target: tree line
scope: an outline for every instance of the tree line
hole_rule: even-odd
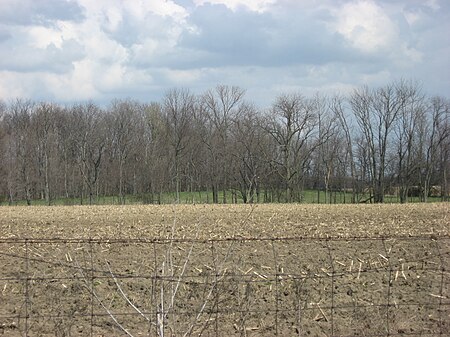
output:
[[[220,85],[197,95],[188,89],[176,88],[168,90],[160,102],[144,103],[129,99],[114,100],[105,109],[90,101],[66,106],[50,102],[35,102],[23,99],[0,103],[0,201],[13,204],[20,199],[30,204],[39,198],[49,204],[58,199],[76,199],[82,204],[93,204],[102,196],[116,196],[121,204],[131,195],[147,202],[159,202],[162,194],[171,192],[179,202],[181,193],[209,191],[212,203],[255,202],[301,202],[306,190],[322,191],[325,202],[333,202],[333,193],[343,193],[348,202],[384,202],[386,195],[396,195],[401,202],[406,202],[413,194],[425,202],[432,194],[447,200],[449,195],[450,141],[449,129],[450,101],[445,97],[427,96],[416,82],[399,80],[377,88],[359,87],[347,95],[324,96],[319,94],[309,97],[296,93],[283,93],[275,97],[270,108],[261,110],[245,98],[245,90],[235,86]]]

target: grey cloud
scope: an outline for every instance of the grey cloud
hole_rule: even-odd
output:
[[[16,45],[10,44],[9,47],[5,47],[5,43],[0,50],[0,70],[5,70],[21,72],[39,72],[62,73],[70,71],[73,66],[73,62],[81,59],[84,55],[84,51],[82,46],[74,40],[68,40],[63,42],[61,48],[57,48],[55,45],[51,44],[45,49],[30,48],[24,45]]]
[[[142,22],[137,22],[135,18],[126,13],[123,13],[123,19],[115,31],[109,31],[106,27],[102,27],[110,38],[118,42],[125,47],[130,47],[135,44],[139,43],[143,40],[150,37],[160,40],[167,39],[170,32],[170,28],[174,26],[174,21],[169,17],[163,17],[149,12]]]
[[[194,4],[192,0],[173,0],[173,2],[185,8],[189,8],[194,6]]]
[[[233,12],[220,5],[206,5],[198,8],[190,17],[191,22],[199,28],[200,34],[192,34],[186,31],[180,43],[184,50],[191,50],[194,55],[199,54],[203,56],[193,61],[189,59],[177,61],[177,63],[186,67],[204,65],[208,66],[231,65],[282,66],[305,63],[312,64],[322,64],[328,62],[357,60],[363,57],[355,51],[350,49],[340,36],[334,34],[326,29],[324,17],[328,13],[320,12],[304,13],[294,10],[289,11],[285,9],[275,13],[266,12],[262,14],[248,11]]]
[[[5,29],[0,28],[0,43],[9,39],[12,37],[11,33]]]
[[[241,8],[233,12],[222,5],[211,5],[195,6],[191,0],[174,0],[190,13],[185,22],[178,22],[170,16],[163,17],[152,13],[143,19],[137,19],[129,13],[121,12],[122,20],[118,27],[110,29],[106,16],[100,20],[100,28],[107,36],[127,49],[127,58],[117,59],[125,73],[118,84],[99,89],[99,100],[108,100],[115,97],[132,97],[147,101],[159,99],[167,88],[185,85],[198,93],[219,83],[235,84],[248,89],[249,99],[256,98],[258,104],[267,105],[265,98],[272,95],[267,93],[294,88],[314,90],[322,88],[349,87],[379,81],[401,77],[421,80],[432,93],[445,93],[450,85],[448,78],[449,61],[450,1],[440,1],[441,10],[435,11],[420,0],[375,0],[394,22],[397,30],[393,36],[394,46],[364,53],[331,29],[329,24],[336,20],[336,10],[348,0],[326,0],[315,2],[288,0],[280,0],[266,12],[258,13]],[[26,34],[16,34],[14,30],[18,24],[52,25],[55,19],[83,21],[84,12],[74,1],[56,0],[0,0],[0,9],[6,1],[12,4],[7,11],[0,11],[0,69],[23,73],[48,72],[60,74],[62,79],[73,68],[73,62],[87,56],[80,40],[81,45],[74,41],[65,41],[61,49],[51,45],[45,50],[26,47]],[[407,21],[406,12],[418,14],[421,19],[411,24]],[[145,50],[144,43],[146,39],[154,39],[157,49]],[[104,60],[92,54],[90,60],[103,69]],[[423,56],[418,62],[408,59],[408,51]],[[173,30],[182,31],[178,41],[173,41]],[[36,83],[36,92],[51,94],[51,88],[41,90]],[[28,75],[39,83],[40,74]],[[197,27],[197,33],[188,28]],[[175,70],[181,70],[179,79]]]
[[[5,1],[0,7],[2,9],[0,12],[0,22],[5,24],[28,25],[36,24],[45,25],[51,25],[54,20],[75,21],[81,21],[84,17],[83,10],[75,0],[2,0]]]
[[[131,47],[140,45],[144,39],[151,37],[162,42],[169,38],[170,29],[176,25],[171,18],[150,15],[142,22],[137,22],[123,12],[123,20],[117,29],[108,33],[109,37],[130,50],[130,66],[144,69],[151,67],[168,67],[178,69],[187,69],[230,66],[251,66],[276,67],[303,64],[321,65],[331,62],[378,64],[385,61],[386,54],[364,54],[350,46],[341,36],[327,29],[326,23],[333,19],[331,14],[325,9],[317,10],[312,7],[290,6],[277,6],[271,12],[259,13],[243,10],[234,12],[222,5],[205,5],[193,8],[187,23],[198,28],[195,33],[185,28],[177,46],[164,50],[164,44],[149,56],[144,52],[136,55]]]

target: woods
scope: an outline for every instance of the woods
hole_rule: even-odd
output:
[[[34,102],[20,98],[10,102],[0,102],[0,201],[11,204],[24,199],[28,205],[39,199],[50,205],[57,199],[75,199],[81,204],[95,204],[100,197],[115,196],[123,205],[131,195],[145,202],[158,203],[163,193],[173,193],[179,202],[181,192],[211,192],[213,203],[302,202],[305,190],[322,191],[326,197],[316,201],[333,203],[332,192],[351,196],[344,201],[383,203],[386,195],[395,195],[401,203],[414,196],[425,202],[431,196],[439,196],[443,201],[449,198],[450,142],[450,102],[448,98],[428,96],[422,92],[418,83],[401,80],[377,88],[361,87],[346,95],[306,97],[300,93],[283,93],[273,98],[272,107],[262,110],[246,99],[244,88],[220,85],[197,95],[188,89],[175,88],[167,92],[160,102],[145,103],[132,100],[114,100],[104,108],[90,101],[64,106],[51,102]]]

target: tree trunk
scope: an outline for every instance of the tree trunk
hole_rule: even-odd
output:
[[[47,153],[45,153],[44,157],[45,173],[44,171],[45,183],[45,196],[46,204],[50,206],[51,202],[50,196],[49,177],[49,162]]]

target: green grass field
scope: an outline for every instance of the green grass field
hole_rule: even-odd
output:
[[[302,192],[301,203],[308,204],[338,204],[351,203],[352,197],[351,193],[347,192],[332,192],[326,197],[324,191],[310,190],[306,190]],[[171,193],[167,192],[162,194],[130,195],[125,196],[125,204],[131,205],[142,204],[172,204],[177,202],[177,198],[176,193]],[[212,192],[206,191],[198,192],[180,192],[179,204],[213,204],[213,199]],[[56,198],[51,200],[51,205],[72,205],[89,204],[89,200],[85,197],[82,202],[80,198]],[[121,203],[119,196],[102,196],[94,199],[93,204],[98,205],[117,205]],[[244,203],[241,194],[238,192],[226,191],[226,203],[231,204],[236,203],[240,204]],[[385,203],[400,203],[400,197],[393,195],[385,195]],[[48,205],[44,199],[36,199],[32,201],[32,205],[39,206],[43,206]],[[427,202],[438,202],[442,201],[442,197],[429,197]],[[26,205],[26,200],[17,200],[11,205],[22,206]],[[359,195],[357,201],[368,201],[369,195]],[[410,197],[407,202],[420,202],[419,197]],[[258,203],[271,203],[270,199],[265,201],[262,194]],[[219,204],[223,204],[223,192],[219,192]],[[1,206],[9,205],[8,201],[4,200],[0,202]],[[279,199],[283,203],[283,196]],[[275,197],[273,202],[278,202]]]

